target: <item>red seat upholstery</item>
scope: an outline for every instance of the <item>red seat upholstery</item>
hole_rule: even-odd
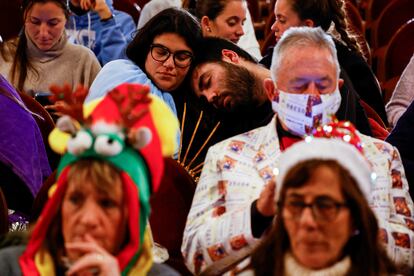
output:
[[[192,275],[185,266],[183,258],[181,254],[181,248],[182,238],[188,213],[191,207],[193,196],[195,192],[196,185],[194,181],[184,168],[171,158],[165,158],[165,169],[164,176],[158,191],[151,198],[151,208],[150,223],[154,241],[158,243],[167,249],[170,257],[166,263],[174,268],[183,275]]]
[[[253,22],[259,22],[260,20],[260,12],[259,1],[255,0],[247,0],[248,6],[249,11]]]
[[[40,215],[49,197],[48,192],[50,188],[56,181],[56,175],[57,171],[55,169],[50,176],[45,180],[34,200],[30,219],[30,222],[36,222],[36,221]]]
[[[0,189],[0,237],[1,237],[8,232],[8,210],[7,203],[1,188]]]
[[[20,7],[21,0],[2,0],[0,3],[0,35],[4,41],[5,41],[18,35],[23,25],[22,14]]]
[[[395,0],[368,0],[368,6],[367,4],[365,13],[366,15],[366,27],[370,29],[371,24],[376,20],[387,5],[388,4]]]
[[[394,0],[389,3],[381,13],[378,18],[378,19],[372,27],[371,40],[371,47],[376,49],[387,44],[390,40],[393,35],[399,28],[401,26],[410,19],[414,17],[414,2],[411,0]]]
[[[271,29],[271,27],[275,21],[274,8],[276,1],[277,0],[272,0],[271,5],[270,3],[270,8],[268,18],[266,20],[264,32],[264,33],[265,38],[268,34],[272,32]]]
[[[373,137],[383,140],[385,140],[389,133],[385,124],[375,110],[362,100],[360,100],[360,103],[364,110],[368,118],[368,121],[370,125],[372,132]]]
[[[401,74],[407,65],[414,52],[414,17],[398,29],[398,30],[392,37],[385,50],[384,57],[381,61],[379,71],[383,78],[382,86],[384,89],[384,101],[388,102],[394,89],[395,85]]]
[[[55,127],[53,120],[47,110],[38,102],[30,96],[24,93],[19,93],[19,94],[27,108],[33,113],[39,116],[33,115],[33,116],[41,132],[48,158],[52,171],[57,167],[60,156],[53,151],[50,147],[48,141],[48,137],[50,133]]]
[[[137,24],[141,10],[146,3],[150,1],[148,0],[113,0],[113,5],[116,10],[122,11],[128,13],[133,19],[136,24]]]

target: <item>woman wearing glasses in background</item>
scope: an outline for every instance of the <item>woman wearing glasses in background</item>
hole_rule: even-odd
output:
[[[373,177],[370,167],[363,155],[352,145],[337,139],[314,138],[311,142],[302,141],[294,145],[285,151],[280,160],[279,174],[277,184],[276,197],[278,212],[275,223],[265,239],[252,255],[251,265],[256,275],[388,275],[395,272],[396,267],[388,257],[382,244],[384,236],[378,225],[382,225],[377,219],[367,202]]]
[[[194,52],[201,37],[201,30],[199,24],[195,18],[183,9],[170,8],[163,11],[156,15],[141,28],[126,49],[127,60],[122,59],[113,61],[106,64],[96,78],[90,89],[86,102],[101,97],[118,85],[125,82],[130,83],[137,83],[149,85],[152,93],[162,98],[170,107],[175,114],[176,112],[176,106],[173,99],[172,94],[178,90],[180,90],[184,80],[191,67],[194,56]]]

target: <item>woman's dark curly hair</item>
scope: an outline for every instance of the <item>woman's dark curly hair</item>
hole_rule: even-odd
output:
[[[320,27],[327,32],[333,22],[335,25],[335,29],[338,33],[341,39],[349,49],[363,56],[361,50],[361,48],[359,44],[349,27],[348,19],[346,13],[344,0],[289,0],[293,11],[296,12],[301,20],[311,19],[314,23],[316,27]]]
[[[283,206],[287,190],[291,188],[299,188],[305,186],[313,176],[315,171],[321,167],[329,168],[332,172],[336,174],[340,182],[342,194],[343,194],[347,203],[354,228],[358,230],[348,241],[343,250],[344,254],[351,258],[352,266],[346,275],[388,275],[396,273],[402,273],[407,268],[398,268],[388,256],[379,238],[380,231],[375,214],[370,208],[357,183],[350,173],[335,160],[310,159],[299,163],[290,169],[285,178],[281,189],[280,196],[279,206]],[[267,275],[284,275],[285,270],[284,263],[284,255],[290,248],[290,241],[281,212],[283,207],[279,207],[279,214],[267,236],[263,238],[262,242],[255,250],[252,255],[251,264],[256,276]]]

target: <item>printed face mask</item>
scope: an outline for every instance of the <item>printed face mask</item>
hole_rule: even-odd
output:
[[[333,93],[321,95],[301,94],[295,94],[284,92],[280,90],[278,95],[276,95],[272,101],[272,108],[278,114],[278,119],[286,125],[289,131],[294,134],[302,136],[306,134],[310,134],[312,130],[319,126],[331,122],[331,115],[335,114],[340,106],[341,98],[338,86]]]

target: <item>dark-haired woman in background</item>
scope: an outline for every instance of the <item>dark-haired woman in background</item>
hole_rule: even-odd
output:
[[[362,154],[352,145],[337,139],[314,138],[310,141],[303,141],[292,146],[283,153],[280,160],[278,181],[276,189],[276,197],[278,212],[274,225],[261,244],[252,255],[252,265],[255,275],[387,275],[396,274],[398,269],[388,256],[382,242],[386,242],[386,230],[379,228],[381,216],[375,214],[368,205],[371,195],[371,187],[375,183],[370,165]]]
[[[0,45],[0,73],[4,75],[19,91],[24,91],[29,94],[33,95],[37,92],[45,92],[49,91],[49,85],[56,83],[68,83],[73,87],[81,84],[89,87],[96,75],[100,69],[100,65],[93,52],[82,46],[74,45],[67,42],[67,37],[64,29],[69,13],[66,0],[28,0],[23,2],[23,12],[24,26],[22,31],[18,38],[10,40]]]
[[[332,34],[335,38],[335,42],[338,58],[341,68],[349,78],[353,87],[364,102],[365,102],[375,110],[385,123],[387,123],[387,118],[381,92],[378,81],[375,76],[370,67],[364,59],[361,49],[358,42],[349,31],[345,8],[345,0],[277,0],[274,9],[275,21],[271,28],[275,35],[276,42],[280,39],[284,32],[291,27],[298,26],[321,27],[324,31]],[[272,51],[260,62],[270,68],[271,56]]]

